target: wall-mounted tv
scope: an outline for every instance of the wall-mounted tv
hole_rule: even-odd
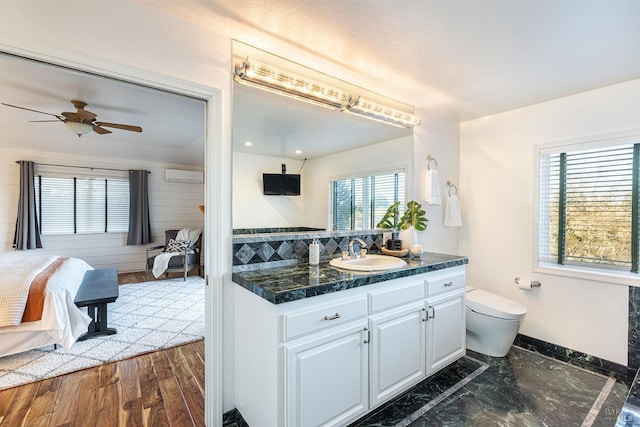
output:
[[[275,195],[296,196],[300,195],[300,174],[289,174],[263,173],[263,195]]]

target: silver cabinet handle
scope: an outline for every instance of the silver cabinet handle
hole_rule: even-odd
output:
[[[342,316],[337,312],[333,315],[326,315],[324,316],[324,320],[334,320],[339,318]]]

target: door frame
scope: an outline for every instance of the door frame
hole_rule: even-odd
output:
[[[222,427],[223,401],[222,379],[223,375],[223,291],[224,277],[230,255],[231,239],[230,234],[230,210],[224,207],[230,205],[230,174],[231,156],[230,141],[223,139],[230,134],[223,129],[222,89],[204,85],[114,62],[40,43],[34,43],[25,39],[12,38],[9,43],[6,38],[0,41],[0,52],[48,63],[158,89],[203,100],[206,104],[205,129],[205,229],[207,233],[205,256],[205,278],[207,285],[205,291],[205,425],[213,427]]]

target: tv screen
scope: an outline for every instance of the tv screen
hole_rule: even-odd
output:
[[[300,195],[300,174],[279,174],[263,173],[263,195],[275,195],[298,196]]]

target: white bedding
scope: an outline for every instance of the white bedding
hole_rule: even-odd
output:
[[[89,316],[74,305],[74,298],[86,271],[92,269],[85,261],[75,258],[70,258],[50,278],[45,292],[42,319],[38,321],[22,323],[16,326],[9,326],[0,328],[0,357],[52,344],[59,344],[66,348],[70,348],[80,335],[87,331],[87,327],[91,320]]]

